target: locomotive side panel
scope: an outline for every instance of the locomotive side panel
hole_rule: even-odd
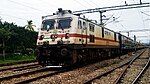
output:
[[[115,35],[114,37],[115,33],[114,35],[115,32],[112,31],[105,28],[100,27],[100,26],[93,23],[94,22],[87,21],[81,18],[79,18],[78,23],[77,33],[79,36],[80,37],[76,37],[75,40],[75,44],[85,44],[90,45],[105,46],[114,46],[118,47],[119,45],[119,40],[118,37],[116,41],[115,39]]]
[[[38,35],[39,37],[37,41],[37,46],[39,46],[39,50],[38,59],[39,63],[41,63],[47,65],[71,65],[79,62],[79,61],[83,62],[87,62],[92,60],[101,59],[104,57],[108,57],[112,54],[117,53],[120,48],[121,51],[121,47],[123,49],[128,46],[132,47],[131,46],[132,40],[124,36],[109,29],[103,27],[91,21],[84,18],[82,18],[79,16],[74,15],[68,11],[63,10],[59,10],[55,15],[52,15],[44,17],[41,30],[40,30]],[[40,58],[44,58],[45,59],[40,59]]]

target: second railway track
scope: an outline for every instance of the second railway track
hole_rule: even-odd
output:
[[[103,73],[98,75],[98,76],[95,77],[87,80],[83,82],[86,84],[99,84],[103,83],[110,84],[121,84],[119,83],[132,84],[130,83],[136,84],[133,82],[140,70],[142,70],[142,67],[147,63],[145,62],[148,62],[149,55],[148,54],[149,50],[148,49],[144,52],[143,52],[129,61],[123,64],[119,65],[119,66],[106,71],[106,72]],[[133,71],[135,70],[131,71],[132,69],[130,68],[137,69],[138,72]],[[141,66],[141,68],[136,68],[139,66]],[[132,66],[138,66],[136,67],[132,68],[134,67]],[[140,62],[140,63],[137,62],[141,61]],[[143,62],[144,62],[146,63],[142,63]],[[126,72],[126,76],[125,74]]]
[[[128,84],[136,84],[137,81],[143,72],[143,71],[147,69],[145,68],[149,66],[150,58],[149,53],[149,49],[145,49],[147,50],[136,59],[129,63],[127,67],[126,67],[122,73],[115,82],[115,84],[125,83]]]
[[[0,83],[5,84],[11,83],[15,83],[20,84],[30,82],[38,79],[42,77],[50,76],[55,74],[60,73],[66,70],[57,71],[53,70],[52,70],[49,68],[39,68],[41,69],[34,70],[27,72],[13,75],[2,77],[0,79],[1,82]]]
[[[1,72],[9,70],[21,70],[30,68],[37,67],[39,66],[37,62],[33,62],[35,63],[22,64],[18,65],[9,66],[5,67],[7,66],[3,67],[1,67],[0,69],[0,73]]]

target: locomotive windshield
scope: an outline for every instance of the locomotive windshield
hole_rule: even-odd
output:
[[[45,20],[42,22],[43,26],[42,29],[45,30],[49,30],[54,29],[54,26],[55,20],[49,19],[50,20]]]
[[[59,19],[58,22],[58,29],[63,29],[70,28],[72,26],[70,24],[72,20],[71,18],[66,18],[62,19]]]

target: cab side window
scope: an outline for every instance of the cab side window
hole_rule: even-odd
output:
[[[94,31],[94,29],[95,25],[91,24],[89,24],[89,31],[95,32]]]
[[[81,29],[82,29],[82,23],[80,19],[78,22],[78,28]]]
[[[83,29],[86,29],[86,24],[87,23],[83,22]]]

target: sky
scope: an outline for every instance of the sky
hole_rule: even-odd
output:
[[[36,25],[35,31],[36,30],[37,32],[40,27],[41,23],[41,17],[46,15],[50,15],[58,10],[58,8],[62,8],[66,10],[76,11],[81,10],[87,9],[98,8],[114,6],[121,5],[125,5],[125,1],[126,1],[127,4],[136,4],[140,2],[140,0],[2,0],[0,2],[0,19],[3,21],[12,22],[20,26],[24,26],[27,24],[27,20],[32,20],[34,25]],[[107,16],[102,18],[105,19],[110,18],[109,20],[105,20],[102,22],[106,23],[106,27],[112,30],[117,31],[133,30],[146,29],[150,29],[150,7],[146,7],[148,8],[144,8],[128,9],[124,10],[110,11],[103,13],[103,15]],[[137,41],[148,43],[150,42],[150,31],[146,31],[144,32],[131,32],[129,35],[132,39],[135,34],[137,37]],[[99,13],[91,13],[89,14],[85,14],[85,17],[93,20],[97,20],[99,23]],[[144,3],[150,3],[150,0],[141,0],[143,4]],[[123,33],[121,34],[127,35],[127,33]],[[116,18],[115,20],[111,17],[115,17]],[[144,37],[141,36],[146,36]]]

